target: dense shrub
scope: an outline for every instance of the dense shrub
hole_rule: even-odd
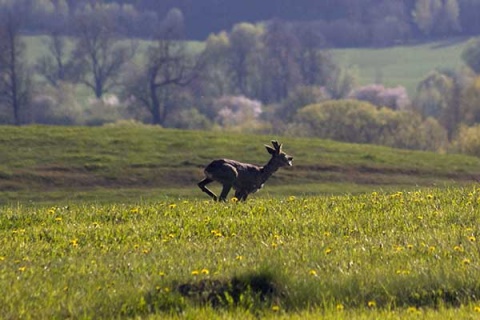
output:
[[[474,125],[476,126],[469,127],[465,126],[461,126],[456,137],[453,141],[451,146],[452,150],[458,152],[480,157],[480,125]]]
[[[214,100],[214,107],[217,111],[216,122],[223,127],[232,127],[244,124],[248,122],[258,120],[260,115],[262,112],[262,104],[258,101],[250,99],[244,96],[225,96]]]
[[[369,102],[374,105],[378,107],[387,107],[394,110],[401,110],[406,108],[410,103],[407,91],[403,86],[398,86],[394,88],[386,88],[382,85],[378,84],[373,84],[367,86],[361,87],[353,91],[349,94],[348,98],[360,100]]]
[[[52,125],[76,125],[83,124],[84,116],[84,112],[81,105],[78,103],[77,94],[74,86],[66,83],[61,83],[58,88],[48,87],[42,87],[42,94],[35,94],[25,114],[25,122],[30,123]]]
[[[415,113],[407,111],[396,111],[386,108],[379,109],[370,103],[352,100],[345,100],[341,101],[330,101],[308,106],[300,110],[290,131],[292,133],[349,142],[378,144],[400,148],[427,150],[437,150],[444,148],[447,140],[445,130],[439,125],[437,121],[431,118],[423,120],[421,116]]]

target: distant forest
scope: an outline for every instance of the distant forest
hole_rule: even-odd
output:
[[[385,46],[456,35],[461,36],[472,36],[480,33],[480,20],[478,16],[480,9],[480,0],[272,0],[268,1],[248,0],[120,0],[30,0],[32,7],[37,7],[37,12],[27,27],[28,31],[35,32],[50,28],[64,18],[67,23],[74,14],[88,4],[110,4],[112,13],[123,22],[123,31],[126,35],[147,38],[152,37],[159,21],[173,9],[178,9],[183,15],[185,29],[184,37],[193,40],[204,40],[211,34],[230,29],[236,24],[243,22],[255,23],[277,19],[310,29],[325,46],[336,47]]]
[[[402,41],[456,35],[474,35],[480,33],[480,20],[477,15],[480,11],[480,1],[476,0],[287,0],[260,1],[256,0],[166,0],[162,1],[152,0],[132,1],[115,1],[121,3],[132,3],[140,10],[153,10],[163,16],[174,6],[184,12],[187,36],[193,39],[203,39],[211,33],[229,29],[238,22],[256,22],[277,19],[309,25],[323,35],[328,45],[335,46],[387,45]]]
[[[465,66],[457,70],[437,69],[427,74],[410,97],[404,87],[387,88],[380,82],[358,87],[356,69],[338,65],[329,49],[341,47],[378,47],[409,44],[437,39],[480,34],[480,0],[263,0],[138,0],[134,1],[66,0],[0,0],[0,124],[99,125],[121,123],[148,123],[171,128],[231,131],[317,137],[359,143],[370,143],[410,149],[445,151],[451,150],[480,155],[480,39],[471,39],[460,54]]]

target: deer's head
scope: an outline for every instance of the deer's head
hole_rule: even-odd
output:
[[[272,156],[272,161],[279,167],[288,166],[292,166],[293,157],[288,155],[282,151],[282,144],[280,144],[276,141],[275,140],[271,141],[273,148],[267,145],[265,145],[265,146],[267,150]]]

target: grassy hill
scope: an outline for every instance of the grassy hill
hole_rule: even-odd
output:
[[[193,198],[208,198],[197,188],[196,183],[203,178],[203,167],[213,159],[225,157],[256,164],[265,164],[269,157],[263,146],[273,139],[277,139],[284,144],[284,150],[294,156],[294,167],[278,171],[255,197],[321,194],[336,194],[369,192],[373,190],[393,190],[415,188],[423,186],[466,184],[477,181],[480,176],[480,159],[461,155],[442,155],[431,153],[392,149],[378,146],[346,144],[323,140],[208,132],[169,130],[151,126],[74,127],[50,127],[40,126],[18,127],[1,126],[0,131],[0,203],[15,201],[58,201],[92,199],[100,201],[114,199],[155,199],[168,197]],[[218,191],[218,185],[213,190]]]

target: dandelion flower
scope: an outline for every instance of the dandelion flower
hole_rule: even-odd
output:
[[[416,307],[412,306],[408,308],[407,309],[407,313],[417,313],[418,311],[418,309]]]
[[[169,208],[172,209],[176,208],[177,205],[174,203],[173,203],[169,205]]]
[[[233,203],[237,203],[239,199],[235,197],[232,197],[230,201]]]
[[[309,271],[309,274],[312,276],[317,276],[317,274],[316,270],[313,270],[313,269]]]
[[[205,275],[208,275],[209,274],[209,270],[205,268],[201,270],[201,273]]]
[[[367,304],[369,308],[375,308],[376,306],[376,302],[373,300],[370,301],[369,300]]]
[[[134,214],[138,214],[139,212],[139,208],[137,207],[135,207],[131,209],[130,212]]]
[[[199,275],[199,271],[197,270],[193,270],[191,273],[191,275],[195,276]]]
[[[273,305],[272,307],[272,311],[276,312],[280,311],[280,307],[277,305]]]
[[[326,250],[325,248],[325,254],[327,255],[331,253],[332,251],[332,249],[331,248],[327,248]]]
[[[466,258],[462,260],[462,264],[465,265],[469,265],[471,262],[471,260],[467,258]]]
[[[26,266],[21,266],[23,267],[19,267],[18,269],[20,272],[24,272],[26,270]]]
[[[475,236],[469,236],[468,239],[470,242],[475,242],[476,240]]]
[[[461,252],[465,251],[464,250],[462,247],[457,245],[457,246],[454,247],[454,251]]]
[[[474,311],[480,313],[480,306],[475,306],[474,309]]]
[[[344,305],[342,304],[337,304],[336,306],[336,310],[339,311],[343,311],[344,309]]]

